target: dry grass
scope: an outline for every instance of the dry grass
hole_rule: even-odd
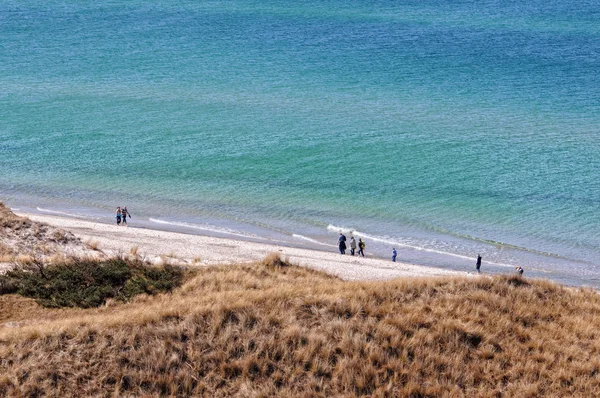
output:
[[[289,258],[283,259],[280,253],[276,252],[271,252],[273,253],[270,253],[263,259],[262,264],[269,267],[283,267],[288,266],[290,265]]]
[[[15,253],[14,252],[11,247],[1,242],[0,243],[0,263],[9,263],[13,262]]]
[[[95,251],[99,251],[100,250],[99,248],[100,244],[97,240],[93,240],[91,239],[86,242],[86,247],[90,249]]]
[[[11,255],[15,254],[14,253],[11,247],[1,242],[0,243],[0,256]]]
[[[31,221],[25,218],[17,216],[7,207],[4,204],[0,203],[0,228],[5,229],[9,229],[15,231],[22,230],[20,229],[33,227],[35,225]],[[41,232],[40,228],[35,228],[34,233],[38,234]]]
[[[298,267],[256,264],[203,269],[173,294],[139,297],[132,303],[87,310],[47,310],[24,298],[0,295],[0,396],[46,395],[57,396],[357,396],[521,396],[595,396],[600,389],[600,299],[596,291],[567,289],[547,282],[530,282],[517,278],[438,279],[351,283]],[[278,259],[274,256],[264,261],[269,264]]]
[[[55,228],[43,223],[34,222],[24,217],[17,216],[6,206],[0,203],[0,262],[13,262],[16,255],[27,255],[44,258],[61,252],[66,245],[78,246],[82,244],[72,233],[59,229]]]

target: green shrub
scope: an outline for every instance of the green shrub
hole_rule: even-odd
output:
[[[45,307],[80,307],[85,308],[101,306],[109,298],[123,301],[127,301],[136,295],[141,293],[152,294],[169,291],[178,286],[183,282],[184,271],[179,267],[172,266],[154,267],[138,262],[132,262],[117,258],[103,261],[91,260],[80,260],[46,267],[39,263],[33,263],[21,268],[10,271],[0,280],[0,293],[17,293],[27,297],[31,297]]]
[[[0,295],[17,293],[18,289],[18,287],[14,280],[4,275],[0,275]]]
[[[163,291],[169,291],[176,287],[181,285],[183,280],[183,273],[181,268],[169,265],[159,268],[144,266],[136,268],[137,273],[127,280],[122,291],[122,295],[128,299],[142,293],[153,294]]]

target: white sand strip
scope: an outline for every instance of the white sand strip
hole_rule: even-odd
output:
[[[19,215],[27,217],[34,221],[42,222],[71,232],[85,242],[97,244],[98,249],[108,255],[129,254],[132,247],[137,247],[137,252],[142,258],[155,262],[162,261],[161,258],[170,258],[174,262],[202,265],[229,264],[261,260],[270,252],[278,252],[295,264],[324,271],[347,280],[377,280],[404,277],[413,277],[463,275],[467,273],[402,263],[375,258],[342,255],[336,252],[329,252],[236,240],[147,229],[131,226],[125,227],[63,217],[20,213]]]

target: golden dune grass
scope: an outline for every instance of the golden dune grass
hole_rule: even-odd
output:
[[[173,294],[140,297],[131,303],[90,310],[47,310],[26,299],[15,296],[0,296],[0,396],[332,396],[466,396],[470,397],[509,396],[592,396],[600,392],[600,300],[594,291],[569,289],[547,282],[528,282],[516,277],[416,279],[381,282],[347,282],[316,272],[293,266],[273,266],[273,257],[261,264],[205,268]]]

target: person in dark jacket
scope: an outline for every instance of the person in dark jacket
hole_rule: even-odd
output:
[[[364,250],[366,246],[366,245],[364,241],[362,241],[362,238],[359,238],[359,244],[358,242],[359,249],[358,254],[363,256],[361,257],[365,257]]]
[[[124,206],[121,211],[122,213],[122,219],[123,225],[127,225],[127,217],[128,215],[130,219],[132,217],[128,211],[126,206]]]
[[[479,274],[480,273],[481,263],[482,261],[482,257],[478,254],[476,262],[476,270]]]
[[[340,236],[338,240],[338,242],[339,250],[341,254],[345,254],[346,246],[346,238],[344,234],[340,232]]]

